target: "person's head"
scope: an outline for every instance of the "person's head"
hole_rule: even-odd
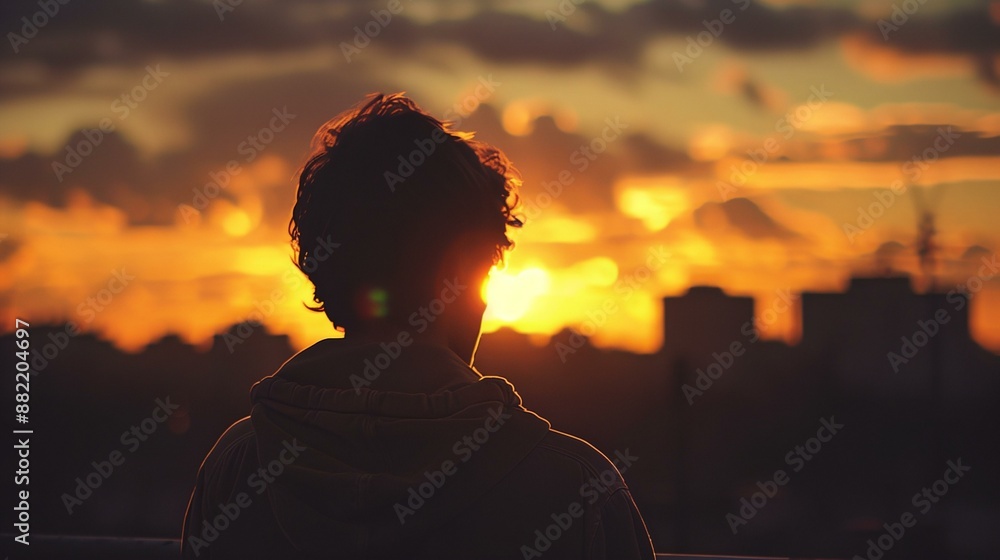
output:
[[[297,265],[314,284],[315,310],[324,312],[336,328],[344,329],[346,337],[390,335],[406,330],[413,336],[432,330],[464,359],[471,359],[478,340],[484,306],[480,289],[491,267],[513,246],[506,229],[522,225],[513,212],[519,178],[507,158],[498,150],[471,137],[428,115],[402,94],[374,94],[322,126],[314,137],[312,153],[300,174],[296,200],[289,227]]]

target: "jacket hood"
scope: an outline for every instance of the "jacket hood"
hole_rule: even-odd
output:
[[[297,549],[331,558],[376,556],[399,549],[412,540],[443,525],[476,502],[516,466],[548,432],[549,423],[521,407],[521,399],[509,382],[500,377],[483,377],[445,347],[418,343],[405,347],[387,344],[356,344],[329,338],[292,357],[273,375],[258,382],[251,391],[251,420],[256,434],[259,465],[273,475],[265,490],[280,528]]]

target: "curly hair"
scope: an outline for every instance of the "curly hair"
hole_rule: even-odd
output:
[[[514,247],[506,228],[522,226],[522,220],[515,215],[520,175],[501,151],[432,117],[402,94],[371,94],[359,104],[323,125],[314,136],[311,153],[300,173],[295,203],[289,225],[295,264],[314,284],[314,311],[323,311],[337,329],[348,330],[373,317],[404,317],[434,296],[441,264],[449,251],[460,251],[478,261],[494,265],[502,261],[506,252]]]

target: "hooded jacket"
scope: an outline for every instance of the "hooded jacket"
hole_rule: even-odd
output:
[[[618,469],[608,458],[582,440],[550,429],[549,422],[524,409],[514,387],[503,378],[482,376],[445,347],[419,343],[404,347],[326,339],[294,356],[273,375],[258,382],[251,390],[251,416],[235,423],[221,437],[201,465],[184,524],[181,555],[185,558],[316,558],[339,559],[385,558],[484,559],[653,559],[652,547],[646,529]],[[618,466],[624,469],[635,459],[625,450],[616,452]]]

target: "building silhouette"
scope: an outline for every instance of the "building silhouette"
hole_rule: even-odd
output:
[[[664,298],[664,345],[656,354],[637,354],[583,344],[567,355],[555,347],[572,333],[557,333],[546,346],[508,328],[484,336],[475,364],[484,374],[505,376],[515,384],[526,406],[549,420],[555,428],[580,435],[608,454],[627,449],[638,459],[625,475],[659,551],[717,554],[842,557],[865,556],[866,540],[880,537],[884,526],[914,508],[912,496],[940,479],[948,461],[959,458],[973,469],[892,548],[894,556],[912,558],[988,558],[1000,545],[995,527],[1000,514],[1000,451],[995,443],[1000,426],[1000,357],[981,348],[969,335],[969,301],[959,294],[915,293],[908,278],[855,278],[844,293],[796,293],[787,310],[801,323],[801,338],[795,345],[759,338],[754,327],[754,301],[711,287],[695,287],[682,296]],[[198,465],[225,427],[249,413],[249,387],[294,354],[288,338],[259,328],[248,334],[237,325],[197,348],[169,335],[137,353],[125,353],[90,333],[76,336],[32,380],[32,424],[48,438],[33,457],[47,468],[31,480],[47,490],[34,501],[39,533],[176,537]],[[120,444],[121,431],[147,416],[154,399],[167,396],[182,408],[128,459],[72,516],[59,498]],[[781,469],[790,479],[734,532],[728,519]],[[831,418],[845,427],[797,469],[785,459]],[[32,328],[32,340],[47,341],[65,328]],[[932,336],[928,320],[947,316]],[[893,351],[906,359],[905,363],[889,361]],[[12,333],[0,338],[13,347]],[[904,339],[915,347],[904,353]]]
[[[664,343],[661,353],[672,392],[668,400],[672,404],[665,435],[673,454],[666,465],[675,484],[668,519],[684,528],[678,534],[679,549],[721,553],[736,548],[749,553],[819,553],[810,543],[833,541],[855,545],[828,547],[825,554],[850,557],[865,554],[863,543],[882,534],[883,524],[898,520],[901,513],[913,509],[912,496],[939,478],[948,461],[961,457],[996,472],[1000,462],[995,443],[1000,422],[995,403],[1000,394],[1000,357],[980,347],[969,335],[969,300],[961,293],[915,293],[908,277],[866,277],[852,279],[845,293],[801,293],[790,311],[799,315],[802,339],[795,345],[759,340],[753,328],[754,310],[751,298],[728,296],[717,288],[697,287],[682,296],[664,298]],[[954,493],[920,520],[920,529],[893,550],[913,558],[984,554],[1000,545],[990,531],[967,535],[959,545],[954,538],[972,526],[986,527],[997,519],[1000,490],[990,475]],[[784,457],[815,430],[822,418],[832,418],[847,427],[800,469],[772,501],[734,535],[722,519],[779,469],[791,470]],[[742,354],[732,355],[732,345],[738,344]]]

